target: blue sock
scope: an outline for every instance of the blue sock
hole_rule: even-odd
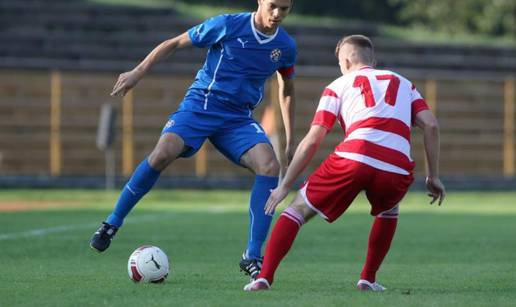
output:
[[[261,248],[267,236],[270,225],[273,217],[265,214],[264,210],[265,204],[270,194],[272,189],[276,188],[278,184],[278,177],[273,177],[258,175],[256,175],[255,182],[253,186],[250,198],[250,221],[248,241],[246,254],[247,258],[253,259],[261,257]]]
[[[132,176],[125,186],[111,215],[107,218],[106,222],[119,228],[123,223],[124,219],[135,205],[153,186],[159,177],[161,172],[155,170],[151,167],[146,159],[141,162],[134,172]]]

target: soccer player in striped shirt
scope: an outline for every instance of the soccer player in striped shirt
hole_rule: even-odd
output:
[[[211,18],[176,37],[159,44],[134,70],[121,74],[113,89],[112,95],[123,95],[137,84],[153,66],[178,50],[192,46],[208,49],[205,64],[198,72],[177,112],[171,114],[162,131],[160,139],[151,154],[141,162],[124,188],[113,211],[92,237],[89,245],[100,253],[108,248],[113,237],[123,223],[124,219],[140,199],[151,189],[163,170],[178,157],[189,157],[195,154],[207,139],[232,162],[248,169],[256,175],[250,198],[250,221],[247,247],[240,262],[240,268],[253,278],[259,273],[261,261],[261,249],[271,223],[272,215],[265,214],[264,207],[271,190],[277,187],[280,167],[270,142],[262,127],[252,117],[252,111],[262,102],[266,80],[277,72],[280,91],[280,105],[286,133],[286,154],[288,162],[293,155],[294,71],[297,50],[295,42],[280,25],[291,9],[293,0],[258,0],[258,8],[256,12],[222,15]]]
[[[413,180],[412,172],[414,163],[410,156],[410,129],[412,125],[422,128],[427,162],[426,186],[434,204],[437,199],[439,206],[445,197],[445,189],[439,178],[438,166],[439,146],[439,133],[437,120],[413,84],[401,75],[387,70],[374,69],[375,60],[373,46],[369,38],[361,35],[354,35],[343,38],[337,45],[336,53],[343,76],[331,83],[323,92],[311,128],[298,147],[282,183],[271,194],[266,205],[266,212],[272,212],[287,195],[297,177],[302,173],[330,129],[337,120],[345,133],[345,138],[315,172],[310,175],[292,203],[281,215],[274,227],[267,245],[262,270],[257,279],[244,287],[246,291],[268,290],[274,280],[274,274],[279,264],[290,248],[301,226],[317,214],[330,223],[334,221],[348,208],[359,192],[364,191],[371,205],[371,213],[375,218],[369,237],[367,257],[357,287],[361,290],[382,291],[386,289],[376,282],[376,274],[390,247],[396,228],[400,202],[406,193]]]

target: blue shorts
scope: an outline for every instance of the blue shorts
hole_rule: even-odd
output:
[[[240,112],[225,111],[220,108],[215,108],[212,103],[209,109],[205,111],[199,108],[193,108],[185,107],[184,101],[177,112],[171,114],[168,121],[162,131],[162,134],[169,133],[174,133],[180,136],[184,141],[188,149],[179,156],[184,157],[189,157],[195,154],[200,148],[206,139],[209,139],[212,144],[224,155],[230,160],[236,164],[242,166],[240,160],[242,155],[257,144],[262,143],[271,144],[261,125],[254,120],[250,115]]]

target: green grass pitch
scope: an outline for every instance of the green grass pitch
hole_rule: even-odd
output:
[[[403,202],[398,229],[392,248],[378,275],[378,280],[389,289],[384,293],[361,293],[354,289],[365,255],[368,234],[372,219],[368,214],[368,206],[362,195],[338,221],[329,226],[318,217],[303,227],[291,251],[278,270],[272,292],[246,293],[241,290],[248,280],[238,271],[238,261],[246,243],[248,218],[247,207],[248,192],[242,191],[152,191],[133,211],[107,252],[99,254],[89,249],[88,242],[93,232],[110,211],[118,193],[99,191],[57,191],[5,190],[0,192],[0,306],[350,306],[516,306],[516,193],[450,193],[442,207],[430,206],[424,193],[410,193]],[[167,253],[171,261],[171,276],[164,285],[134,284],[127,276],[127,259],[133,250],[143,244],[157,245]]]

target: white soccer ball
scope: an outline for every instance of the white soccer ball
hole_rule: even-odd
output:
[[[169,273],[169,263],[167,255],[159,248],[155,246],[146,245],[138,248],[130,255],[128,263],[128,272],[129,276],[134,282],[143,283],[160,283],[166,280]]]

